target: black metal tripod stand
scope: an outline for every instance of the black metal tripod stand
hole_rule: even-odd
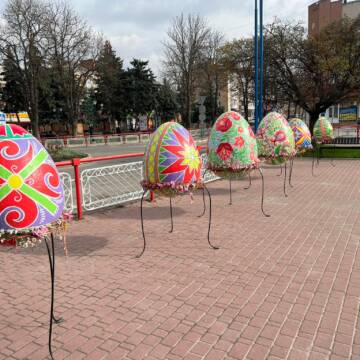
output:
[[[61,318],[56,318],[54,314],[54,302],[55,280],[55,254],[54,237],[54,233],[50,233],[50,238],[45,238],[45,242],[48,254],[50,268],[51,280],[51,297],[50,310],[49,333],[48,346],[51,359],[54,359],[52,349],[52,337],[53,323],[58,324],[64,320]],[[50,247],[48,241],[50,241],[51,246]]]

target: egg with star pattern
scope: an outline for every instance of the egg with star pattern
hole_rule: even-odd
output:
[[[144,190],[149,190],[166,195],[171,195],[188,191],[194,189],[202,185],[202,178],[201,173],[202,161],[196,145],[190,132],[177,122],[167,122],[163,124],[152,134],[146,149],[143,164],[143,179],[141,183]]]

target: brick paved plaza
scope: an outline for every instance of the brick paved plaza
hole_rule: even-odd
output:
[[[85,221],[72,223],[69,235],[69,257],[65,257],[59,244],[57,251],[56,315],[64,317],[65,322],[55,326],[53,340],[55,360],[66,359],[133,359],[206,360],[229,359],[360,359],[360,323],[359,319],[360,267],[359,241],[360,237],[360,163],[356,161],[336,161],[336,168],[327,161],[321,161],[316,178],[311,176],[311,161],[298,159],[295,163],[293,178],[294,188],[288,190],[289,198],[284,197],[278,169],[265,169],[266,190],[265,210],[271,214],[270,218],[263,217],[260,210],[261,182],[257,175],[250,190],[242,190],[248,181],[233,183],[233,206],[228,206],[228,182],[220,181],[209,184],[213,202],[213,222],[212,241],[222,248],[216,251],[209,248],[206,240],[207,217],[197,218],[202,209],[201,193],[197,194],[192,205],[188,196],[174,200],[174,234],[167,233],[170,227],[168,199],[160,199],[154,204],[146,203],[144,211],[148,248],[141,260],[134,258],[142,246],[139,216],[139,203],[86,216]],[[50,289],[49,267],[45,246],[32,250],[0,250],[0,359],[47,359],[48,318]]]

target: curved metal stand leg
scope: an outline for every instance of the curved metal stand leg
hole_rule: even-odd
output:
[[[54,279],[54,285],[55,283],[55,254],[54,237],[52,233],[51,232],[51,236],[52,252],[52,265],[53,263],[52,269],[53,267],[52,275]],[[63,322],[64,321],[63,318],[56,318],[53,311],[52,317],[53,319],[53,321],[57,324],[59,324]]]
[[[140,254],[137,255],[136,258],[140,258],[143,254],[145,250],[146,246],[146,240],[144,231],[143,214],[143,203],[144,197],[146,193],[146,191],[144,191],[141,200],[140,214],[141,216],[141,225],[143,240],[143,248]]]
[[[212,245],[210,241],[211,222],[212,216],[212,208],[211,197],[210,193],[205,184],[204,183],[204,188],[206,191],[208,195],[209,199],[209,217],[208,232],[207,236],[208,240],[208,244],[211,245],[209,246],[215,250],[219,249],[219,247]]]
[[[292,189],[293,187],[293,186],[291,182],[292,178],[293,166],[294,162],[294,158],[293,157],[290,161],[290,169],[289,180],[289,184]]]
[[[321,147],[319,146],[317,146],[317,163],[316,161],[317,165],[318,167],[319,165],[320,157],[320,153]]]
[[[200,217],[204,216],[204,215],[206,211],[205,195],[205,190],[206,189],[202,188],[202,192],[203,206],[203,212],[199,215],[197,216]]]
[[[315,177],[316,177],[315,173],[314,172],[315,160],[316,150],[317,152],[316,147],[316,146],[315,143],[313,149],[312,153],[313,157],[312,155],[312,176]]]
[[[261,206],[261,210],[264,216],[266,217],[270,217],[270,215],[265,213],[263,206],[264,204],[264,193],[265,189],[264,184],[264,178],[263,173],[260,167],[259,169],[258,169],[262,179],[262,191]]]
[[[333,144],[332,153],[331,164],[334,168],[335,166],[334,162],[335,152],[335,148],[336,150],[335,145],[335,141]]]
[[[229,205],[232,205],[232,185],[231,178],[229,178]]]
[[[51,250],[47,240],[45,237],[45,242],[48,254],[51,278],[51,298],[50,311],[49,332],[48,347],[51,359],[55,359],[53,358],[52,347],[52,333],[53,325],[54,321],[57,324],[62,322],[63,320],[62,318],[56,319],[54,315],[54,302],[55,280],[55,255],[54,236],[52,232],[50,236],[51,240]]]
[[[283,189],[285,197],[287,197],[288,196],[286,192],[286,188],[287,172],[287,164],[285,161],[284,170],[284,184]]]
[[[248,175],[249,177],[249,185],[243,189],[247,190],[251,187],[252,183],[251,175],[250,171]]]
[[[170,233],[174,232],[173,231],[173,216],[172,203],[172,199],[170,195],[170,210],[171,224],[171,228],[169,232]]]
[[[280,165],[280,174],[277,174],[277,176],[281,176],[283,171],[282,165]]]

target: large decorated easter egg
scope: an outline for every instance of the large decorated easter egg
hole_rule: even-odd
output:
[[[40,142],[33,136],[20,126],[13,124],[7,124],[5,125],[0,125],[0,229],[4,231],[34,228],[49,224],[56,220],[61,216],[64,204],[64,198],[62,186],[56,167],[49,154]]]
[[[199,152],[189,131],[179,124],[175,122],[168,122],[161,125],[152,135],[146,149],[143,165],[143,174],[144,178],[142,182],[142,188],[169,195],[179,192],[184,192],[192,189],[202,184],[201,169],[202,164]]]
[[[315,140],[319,143],[326,143],[331,142],[334,138],[333,128],[329,120],[325,117],[321,116],[316,122],[313,129],[313,133]]]
[[[289,120],[289,124],[292,130],[293,130],[295,142],[295,146],[298,153],[302,153],[308,150],[311,150],[312,148],[311,138],[311,134],[309,129],[305,123],[305,122],[300,119],[296,118],[293,118]]]
[[[294,136],[292,130],[284,116],[276,112],[268,113],[261,122],[257,130],[257,140],[259,157],[263,159],[268,163],[274,165],[278,165],[284,163],[289,158],[293,157],[296,153]]]
[[[207,168],[223,178],[236,178],[241,177],[247,172],[258,167],[260,162],[258,158],[257,142],[254,133],[248,123],[240,114],[230,111],[223,114],[217,119],[210,132],[207,151],[208,155]]]

